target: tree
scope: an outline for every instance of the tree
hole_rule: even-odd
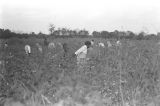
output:
[[[34,36],[36,35],[35,32],[31,32],[31,35]]]
[[[54,24],[50,24],[49,27],[50,36],[51,35],[53,35],[55,30],[55,28]]]
[[[128,39],[132,39],[136,36],[135,35],[132,31],[127,31],[126,34],[125,38]]]
[[[101,37],[106,38],[108,38],[109,34],[109,32],[107,31],[101,31]]]
[[[87,30],[83,29],[84,30],[80,30],[78,34],[80,35],[78,36],[83,36],[84,37],[89,35],[89,32]]]
[[[137,37],[138,40],[142,40],[144,38],[145,32],[140,32]]]
[[[96,37],[100,36],[100,32],[94,31],[92,32],[92,36]]]
[[[109,34],[109,38],[118,38],[117,32],[113,31],[115,32],[110,32]]]
[[[6,30],[2,29],[0,31],[0,38],[9,38],[13,36],[13,33],[8,29],[4,29]]]

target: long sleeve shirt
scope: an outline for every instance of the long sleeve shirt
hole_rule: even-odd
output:
[[[87,46],[85,45],[83,46],[74,53],[76,54],[78,59],[82,58],[86,58],[87,52]]]

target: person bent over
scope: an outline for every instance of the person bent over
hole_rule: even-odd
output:
[[[86,65],[88,58],[86,58],[88,49],[91,47],[91,42],[90,41],[86,41],[85,44],[76,51],[75,54],[77,57],[77,62],[78,70],[80,70]]]

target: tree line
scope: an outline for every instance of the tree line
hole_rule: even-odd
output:
[[[144,32],[143,31],[137,34],[131,31],[120,31],[116,30],[111,32],[107,31],[103,30],[105,31],[94,31],[90,34],[89,35],[89,31],[85,30],[86,29],[78,30],[79,29],[74,30],[66,28],[58,28],[56,29],[54,25],[50,25],[49,28],[49,32],[50,32],[49,34],[45,34],[41,32],[40,32],[36,34],[35,32],[27,33],[18,33],[14,32],[9,29],[1,29],[0,27],[0,38],[7,39],[13,37],[24,38],[33,37],[42,38],[51,36],[56,38],[61,37],[82,37],[80,38],[86,37],[84,38],[88,37],[103,38],[108,39],[112,38],[113,39],[131,39],[142,40],[146,39],[144,40],[155,39],[159,39],[160,37],[160,33],[154,34],[148,34]]]

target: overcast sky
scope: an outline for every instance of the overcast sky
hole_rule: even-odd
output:
[[[66,27],[72,29],[85,29],[91,32],[94,30],[100,31],[105,30],[109,31],[120,30],[126,31],[129,30],[135,32],[139,32],[143,30],[148,33],[155,33],[160,32],[160,0],[0,0],[0,28],[8,28],[14,31],[23,32],[28,32],[26,33],[33,32],[39,33],[37,32],[49,33],[48,30],[49,24],[52,23],[57,27]]]

